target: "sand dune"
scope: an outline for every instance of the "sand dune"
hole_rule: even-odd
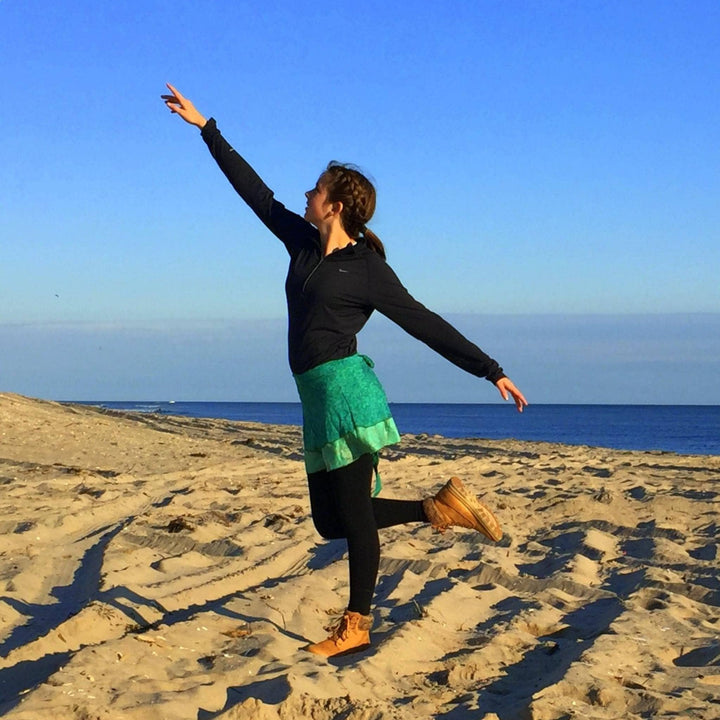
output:
[[[421,525],[382,531],[383,556],[375,608],[374,646],[364,654],[327,662],[300,649],[307,641],[320,639],[346,600],[347,582],[343,543],[321,541],[309,519],[298,428],[112,412],[0,394],[0,715],[12,720],[295,719],[385,720],[411,718],[557,720],[572,718],[720,718],[720,583],[717,552],[720,517],[720,459],[509,441],[457,440],[412,435],[383,456],[384,496],[423,497],[455,473],[498,510],[506,535],[497,546],[465,531],[440,535]]]

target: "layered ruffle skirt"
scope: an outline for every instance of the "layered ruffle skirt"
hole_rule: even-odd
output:
[[[374,496],[381,490],[380,478],[377,472],[377,454],[380,449],[399,442],[400,437],[389,407],[385,393],[373,370],[374,364],[368,357],[356,354],[346,358],[326,362],[294,377],[301,400],[303,413],[303,439],[305,466],[308,474],[324,470],[333,470],[350,464],[366,453],[374,456],[376,470]]]

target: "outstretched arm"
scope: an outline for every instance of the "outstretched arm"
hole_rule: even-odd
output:
[[[284,244],[291,254],[296,249],[314,243],[318,231],[298,215],[288,210],[279,202],[275,200],[273,193],[247,162],[232,148],[219,131],[213,118],[207,119],[196,109],[192,102],[181,94],[175,87],[168,83],[167,87],[173,93],[160,96],[171,112],[178,115],[188,123],[200,128],[202,137],[219,166],[236,191],[262,221]]]
[[[370,304],[414,337],[421,341],[460,368],[479,377],[485,377],[496,386],[501,396],[506,401],[511,395],[520,413],[528,403],[520,391],[504,373],[498,363],[465,337],[440,316],[428,309],[409,294],[392,270],[382,259],[371,255],[369,262],[368,287]]]
[[[168,95],[161,95],[161,97],[172,113],[177,114],[188,123],[196,126],[201,129],[207,122],[206,118],[198,111],[190,100],[186,98],[175,88],[170,83],[166,84],[172,94]]]

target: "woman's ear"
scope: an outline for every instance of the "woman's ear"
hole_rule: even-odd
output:
[[[331,213],[339,218],[341,217],[343,208],[344,208],[344,204],[340,201],[335,202],[331,203]]]

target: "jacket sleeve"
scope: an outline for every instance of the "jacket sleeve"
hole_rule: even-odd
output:
[[[427,345],[452,363],[471,374],[485,378],[493,383],[505,376],[499,364],[466,338],[443,318],[431,311],[411,296],[391,269],[380,257],[368,261],[368,286],[371,305],[414,337]]]
[[[283,242],[290,254],[301,247],[316,242],[317,230],[300,216],[286,209],[284,205],[275,199],[273,193],[243,157],[235,151],[218,130],[215,119],[211,117],[201,130],[201,135],[216,162],[235,190],[270,231]]]

